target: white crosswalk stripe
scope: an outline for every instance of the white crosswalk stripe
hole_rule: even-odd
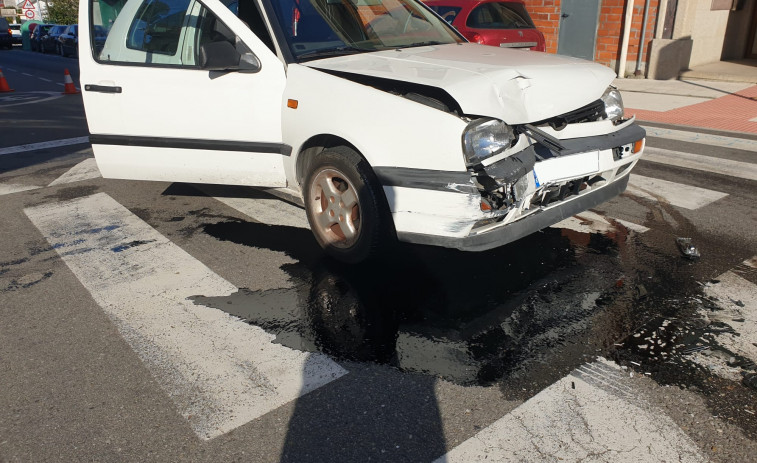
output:
[[[691,210],[696,210],[728,196],[726,193],[706,189],[660,179],[631,174],[626,193],[639,197],[654,201],[663,201],[679,207]]]
[[[658,163],[690,169],[715,173],[750,180],[757,180],[757,164],[718,158],[694,154],[651,147],[646,147],[642,159],[651,162]]]
[[[286,226],[309,229],[309,226],[306,215],[305,210],[281,199],[273,197],[257,198],[236,198],[216,195],[216,192],[212,186],[207,186],[203,185],[198,187],[201,191],[217,200],[259,222],[271,225]]]
[[[757,140],[746,139],[734,137],[722,136],[690,131],[686,131],[664,128],[647,126],[643,126],[647,134],[647,137],[661,138],[680,141],[719,147],[731,148],[750,151],[757,152]]]
[[[104,193],[63,203],[54,203],[25,209],[26,214],[110,318],[200,438],[209,439],[223,434],[345,374],[345,370],[324,355],[299,352],[272,342],[274,336],[216,309],[195,305],[188,298],[194,295],[225,296],[238,290]]]
[[[716,278],[717,283],[708,283],[704,290],[705,294],[715,299],[722,310],[715,312],[707,311],[707,317],[711,319],[731,326],[734,331],[719,333],[717,337],[718,343],[730,351],[748,358],[757,364],[757,285],[741,277],[732,271],[728,271]],[[755,262],[757,258],[753,258],[743,263],[746,265]]]
[[[4,184],[0,183],[0,196],[19,192],[32,190],[36,189],[41,188],[40,186],[30,185],[17,184],[13,183]]]
[[[663,461],[706,462],[691,439],[661,410],[656,409],[635,398],[633,387],[617,365],[604,359],[579,369],[545,389],[514,410],[435,461],[434,463],[580,461],[635,462],[644,461]]]
[[[98,167],[94,158],[88,158],[73,167],[48,185],[49,186],[53,186],[61,184],[77,182],[101,177]]]
[[[606,217],[589,210],[559,222],[551,227],[556,228],[564,228],[583,233],[606,233],[611,232],[617,229],[616,223],[625,227],[638,233],[645,233],[650,228],[630,222],[610,217]]]

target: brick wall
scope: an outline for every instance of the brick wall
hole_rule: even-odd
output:
[[[625,17],[625,8],[626,0],[602,0],[595,53],[595,61],[612,67],[620,58],[623,29]],[[636,0],[634,4],[628,49],[627,62],[635,64],[641,44],[641,34],[645,0]],[[654,36],[659,0],[651,0],[649,9],[642,61],[645,64],[650,42]]]
[[[544,34],[546,43],[546,51],[549,53],[556,53],[557,51],[559,29],[561,9],[561,0],[525,0],[526,8],[530,15],[536,27]]]
[[[620,46],[622,39],[626,0],[601,0],[598,31],[594,58],[596,62],[613,67],[620,57]],[[526,7],[536,26],[545,36],[547,53],[557,53],[558,43],[561,8],[561,0],[525,0]],[[635,63],[639,49],[645,0],[635,0],[628,51],[628,63]],[[651,0],[642,62],[646,62],[646,55],[650,42],[654,35],[659,0]]]

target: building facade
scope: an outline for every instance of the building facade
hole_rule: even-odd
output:
[[[676,78],[681,71],[697,65],[724,60],[757,58],[757,0],[524,0],[536,26],[544,33],[547,43],[547,51],[592,60],[608,66],[623,75],[639,74],[658,79]]]

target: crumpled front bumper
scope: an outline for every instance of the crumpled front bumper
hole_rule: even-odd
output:
[[[453,248],[469,251],[482,251],[507,244],[600,204],[622,193],[626,188],[631,170],[642,154],[645,131],[630,120],[612,132],[588,134],[559,140],[563,148],[558,153],[537,142],[474,173],[432,172],[400,172],[396,169],[377,169],[392,211],[398,239],[407,242]],[[513,197],[505,204],[487,200],[488,192],[504,186],[513,190],[520,188],[521,198]],[[594,159],[594,168],[572,172],[575,163],[587,158]],[[636,142],[642,140],[639,151]]]
[[[482,251],[495,248],[512,242],[600,204],[622,193],[626,189],[629,178],[628,174],[613,182],[566,201],[536,212],[514,222],[508,223],[483,232],[462,237],[454,237],[398,232],[398,237],[401,241],[452,248],[468,251]]]

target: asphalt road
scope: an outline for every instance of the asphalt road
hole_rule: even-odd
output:
[[[324,257],[307,228],[302,210],[256,189],[102,179],[87,144],[76,139],[88,135],[80,95],[60,95],[63,68],[75,74],[76,60],[15,50],[0,55],[3,73],[16,92],[0,96],[0,152],[0,394],[0,461],[435,461],[472,461],[478,458],[503,461],[754,461],[757,454],[757,391],[744,380],[755,371],[757,255],[755,158],[757,138],[648,125],[648,156],[636,166],[628,192],[598,208],[502,248],[479,254],[403,245],[382,264],[344,267]],[[675,241],[678,237],[690,238],[702,256],[696,261],[683,257]],[[61,140],[72,142],[39,148],[22,145]]]

